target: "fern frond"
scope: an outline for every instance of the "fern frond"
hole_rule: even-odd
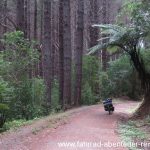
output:
[[[93,54],[99,50],[104,49],[108,47],[109,43],[104,43],[106,44],[99,44],[87,50],[89,51],[87,55],[89,55]]]
[[[92,54],[101,49],[107,48],[109,46],[113,47],[115,46],[119,47],[123,49],[127,52],[128,52],[131,50],[127,48],[132,44],[130,43],[138,43],[139,39],[143,36],[145,36],[146,33],[143,33],[131,27],[131,28],[122,27],[117,25],[107,24],[96,24],[94,25],[93,26],[93,27],[97,27],[101,29],[101,34],[107,35],[107,37],[102,38],[97,41],[101,41],[107,39],[109,40],[105,41],[108,43],[99,44],[89,49],[90,53],[89,51],[88,55]],[[113,49],[114,51],[114,48]]]

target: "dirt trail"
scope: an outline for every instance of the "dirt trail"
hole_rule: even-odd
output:
[[[0,150],[127,150],[126,148],[118,147],[109,147],[108,143],[109,144],[118,143],[118,144],[122,141],[116,131],[117,123],[119,119],[123,116],[127,116],[128,112],[126,111],[136,107],[137,103],[129,101],[123,102],[115,104],[114,103],[116,111],[112,115],[108,115],[108,113],[104,111],[102,105],[98,105],[81,108],[70,115],[69,119],[58,122],[60,123],[56,127],[50,128],[46,128],[40,131],[35,134],[30,130],[35,125],[24,127],[14,133],[7,134],[0,137]],[[94,143],[98,145],[90,145]]]

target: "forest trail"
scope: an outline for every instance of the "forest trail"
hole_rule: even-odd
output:
[[[104,110],[102,105],[86,106],[88,107],[78,108],[72,112],[70,116],[64,121],[60,121],[59,125],[50,128],[48,127],[42,129],[37,132],[33,132],[33,129],[36,129],[37,126],[43,123],[46,127],[46,120],[42,121],[38,121],[31,125],[23,127],[13,133],[9,132],[1,136],[0,137],[0,150],[86,150],[105,150],[109,149],[114,150],[128,150],[125,148],[120,147],[112,148],[114,147],[109,147],[108,143],[118,143],[122,141],[116,131],[117,123],[120,118],[127,116],[129,111],[137,106],[137,102],[127,101],[124,102],[118,102],[114,104],[115,108],[114,114],[110,115],[106,112]],[[92,147],[89,145],[91,142],[99,145],[96,147]],[[64,146],[64,144],[71,144],[71,146]],[[65,143],[69,141],[71,143]],[[105,146],[102,144],[106,144]]]

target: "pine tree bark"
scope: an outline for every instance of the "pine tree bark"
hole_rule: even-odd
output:
[[[49,0],[44,0],[44,23],[43,21],[44,25],[44,29],[43,44],[43,68],[44,78],[46,86],[47,105],[48,109],[50,108],[51,102],[51,53],[52,49],[51,44],[51,1]]]
[[[41,5],[40,10],[40,43],[42,43],[43,37],[43,10],[44,12],[43,7],[43,1],[40,1],[40,7]]]
[[[70,5],[70,0],[62,0],[63,4],[63,45],[64,57],[63,55],[64,59],[63,61],[64,67],[64,75],[63,92],[63,100],[66,104],[66,106],[69,105],[67,106],[71,105],[71,88],[72,90],[71,83],[71,75],[72,59],[71,42],[71,23],[70,8],[71,10]]]
[[[2,37],[3,32],[4,28],[2,24],[1,26],[1,22],[3,25],[3,18],[2,20],[3,16],[3,1],[0,1],[0,19],[1,17],[0,22],[0,40]],[[4,50],[3,49],[3,45],[1,41],[0,42],[0,51]]]
[[[64,86],[63,88],[64,80],[64,62],[63,58],[64,54],[63,45],[63,5],[62,1],[59,1],[59,99],[61,107],[64,109],[64,105],[65,105],[63,98],[63,90]]]
[[[94,24],[98,24],[98,1],[96,0],[91,0],[90,3],[90,8],[91,6],[90,11],[90,19],[91,23],[90,30],[90,47],[92,47],[96,45],[97,44],[99,43],[97,41],[98,39],[99,32],[97,28],[93,28],[92,25]]]
[[[56,48],[55,46],[56,42],[56,33],[55,35],[56,30],[55,21],[56,23],[55,12],[55,3],[53,0],[52,7],[52,80],[54,80],[55,76],[54,78],[55,74],[54,75],[55,71],[55,65],[57,64],[54,64],[55,60],[55,56]]]
[[[28,29],[27,25],[28,25],[27,21],[28,23],[28,0],[24,0],[24,37],[27,38],[28,34],[28,30],[26,29]]]
[[[25,33],[25,29],[24,22],[25,18],[24,13],[24,0],[17,0],[17,14],[16,18],[17,30],[19,30]]]
[[[44,12],[43,7],[44,7],[43,4],[44,6],[43,1],[40,1],[40,40],[39,38],[40,42],[40,49],[39,47],[40,52],[40,56],[39,69],[40,70],[39,73],[40,76],[43,77],[43,67],[44,69],[43,64],[43,45],[42,47],[43,39],[43,19],[44,21],[43,16],[43,10]]]
[[[27,37],[30,41],[31,39],[30,31],[32,30],[30,30],[31,26],[31,23],[30,18],[31,20],[30,16],[31,10],[30,11],[31,6],[30,5],[31,1],[29,0],[28,0],[27,7]]]
[[[8,32],[7,31],[7,17],[6,19],[7,13],[7,0],[5,0],[4,3],[4,16],[3,14],[4,18],[4,23],[6,27],[4,27],[4,33]]]
[[[110,16],[106,13],[110,10],[108,10],[108,6],[109,0],[102,0],[102,23],[104,24],[108,24],[109,23],[109,19],[108,21],[109,17],[106,16]],[[102,52],[102,67],[103,71],[106,71],[108,63],[108,60],[107,49],[103,49]],[[101,42],[105,43],[108,41],[104,40]],[[103,38],[107,36],[103,34],[102,36]]]
[[[75,60],[75,84],[74,99],[75,105],[78,106],[81,102],[81,95],[82,79],[82,65],[83,49],[84,45],[83,44],[83,38],[84,22],[84,0],[78,0],[77,3],[78,8],[77,9],[77,21],[76,38],[76,43]]]
[[[37,0],[34,0],[34,38],[36,41],[37,37]]]

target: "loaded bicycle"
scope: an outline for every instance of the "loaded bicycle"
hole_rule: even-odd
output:
[[[112,103],[112,99],[111,98],[107,98],[107,99],[103,101],[104,109],[104,110],[109,112],[109,115],[113,113],[114,109],[114,107]]]

